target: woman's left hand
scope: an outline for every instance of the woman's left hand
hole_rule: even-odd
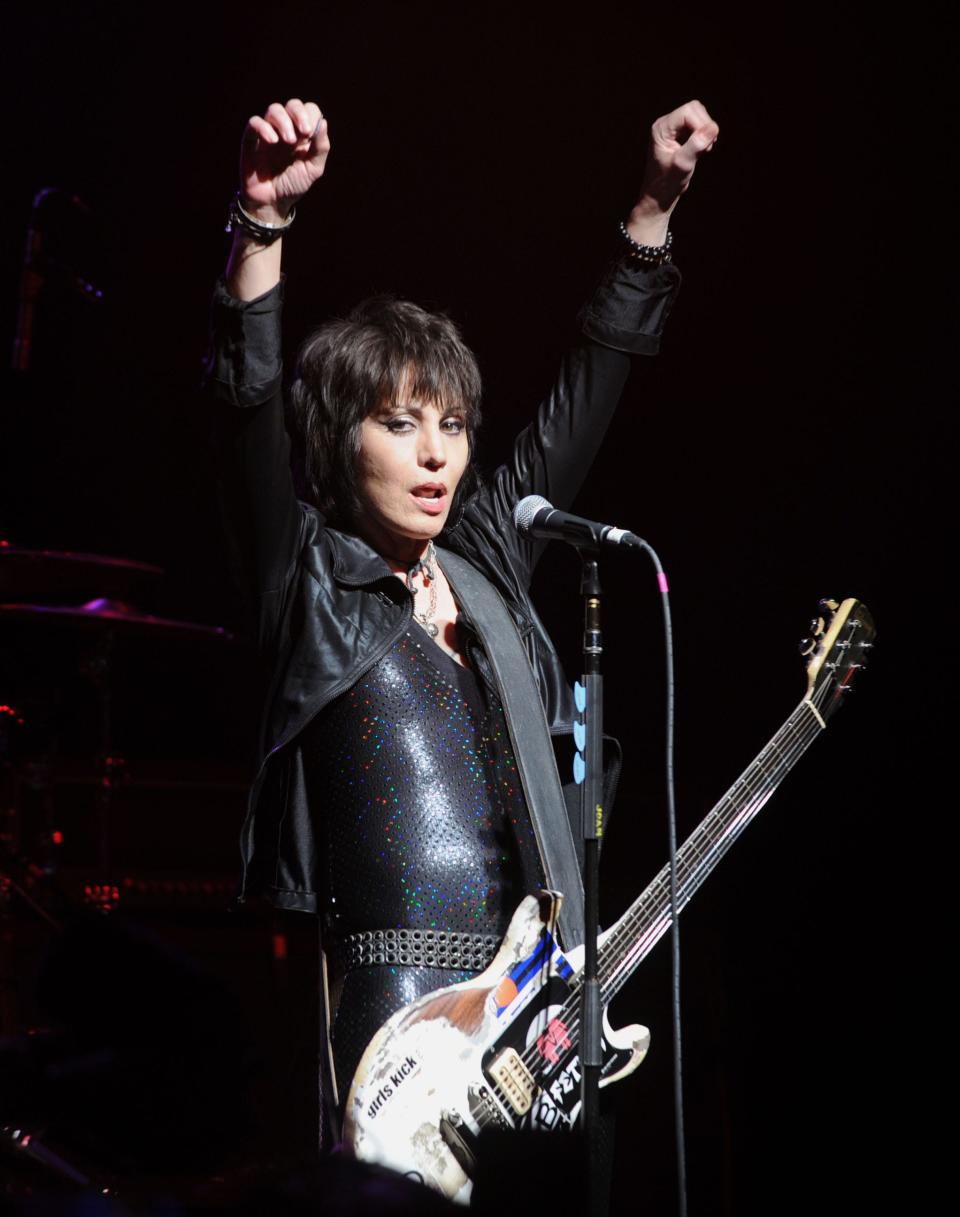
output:
[[[641,244],[660,245],[665,239],[670,216],[680,197],[688,188],[699,158],[713,148],[719,136],[719,127],[700,101],[692,100],[652,123],[648,158],[639,200],[632,211],[627,227],[632,238]]]

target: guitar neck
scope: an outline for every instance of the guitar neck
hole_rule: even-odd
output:
[[[809,699],[801,702],[773,738],[722,797],[676,853],[676,904],[671,901],[670,865],[665,865],[610,931],[601,948],[598,959],[602,1004],[607,1004],[672,925],[674,907],[680,913],[733,844],[773,794],[791,768],[825,727],[824,721]]]

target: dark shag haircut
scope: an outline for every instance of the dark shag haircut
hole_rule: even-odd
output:
[[[349,527],[361,510],[355,473],[362,421],[381,405],[397,405],[401,389],[420,402],[438,403],[444,408],[457,407],[463,414],[471,457],[452,503],[447,528],[457,525],[464,505],[480,484],[472,460],[480,416],[481,379],[477,363],[454,322],[443,314],[430,313],[412,303],[387,297],[375,297],[362,302],[344,319],[331,321],[312,333],[299,352],[291,399],[292,416],[302,440],[306,497],[335,525]]]

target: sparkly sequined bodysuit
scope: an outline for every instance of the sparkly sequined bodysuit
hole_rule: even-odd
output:
[[[353,687],[323,710],[306,730],[303,751],[311,803],[322,822],[327,905],[334,940],[365,930],[400,928],[503,936],[521,897],[543,886],[542,870],[499,699],[485,681],[455,662],[425,634],[414,627]],[[354,967],[345,975],[331,1038],[341,1102],[363,1051],[374,1032],[398,1008],[426,992],[467,978],[473,972],[384,964]]]

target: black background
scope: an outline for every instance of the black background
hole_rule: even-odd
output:
[[[44,205],[46,246],[105,291],[102,303],[87,304],[52,274],[39,310],[31,373],[5,373],[0,429],[4,466],[0,535],[12,544],[113,554],[159,563],[168,573],[140,607],[225,626],[238,618],[221,551],[198,384],[208,290],[227,253],[223,225],[244,119],[276,98],[317,99],[329,118],[334,152],[285,246],[289,354],[311,325],[381,289],[451,312],[477,352],[486,383],[482,464],[492,469],[532,410],[639,183],[648,122],[692,95],[704,101],[723,131],[674,217],[676,259],[686,279],[659,358],[635,369],[605,449],[577,506],[584,515],[634,528],[656,545],[670,578],[677,646],[679,822],[685,836],[787,715],[805,686],[796,647],[820,596],[862,597],[878,619],[879,645],[861,687],[684,918],[685,1069],[692,1211],[742,1214],[861,1204],[922,1185],[927,1166],[914,1135],[924,1120],[910,1084],[929,993],[914,960],[924,924],[930,805],[921,781],[936,753],[926,728],[947,701],[940,638],[930,647],[924,624],[947,608],[935,587],[945,557],[937,525],[947,511],[950,392],[931,370],[947,338],[928,203],[945,179],[941,156],[920,145],[938,126],[936,20],[914,14],[907,29],[836,11],[665,13],[652,6],[592,5],[565,18],[549,5],[233,3],[225,8],[37,5],[6,20],[4,230],[0,333],[13,337],[22,244],[35,191],[53,185],[81,196],[89,216],[55,198]],[[609,922],[664,859],[662,642],[655,579],[642,561],[605,559],[608,727],[624,741],[628,764],[606,847],[604,908]],[[120,680],[119,745],[132,754],[231,764],[242,779],[256,715],[248,662],[239,652],[183,650],[130,647]],[[620,1088],[617,1185],[622,1211],[669,1212],[673,1207],[668,950],[662,945],[614,1006],[614,1022],[645,1021],[654,1033],[650,1060]],[[572,673],[578,668],[577,562],[557,546],[538,575],[540,605]],[[215,846],[232,867],[233,838]]]

